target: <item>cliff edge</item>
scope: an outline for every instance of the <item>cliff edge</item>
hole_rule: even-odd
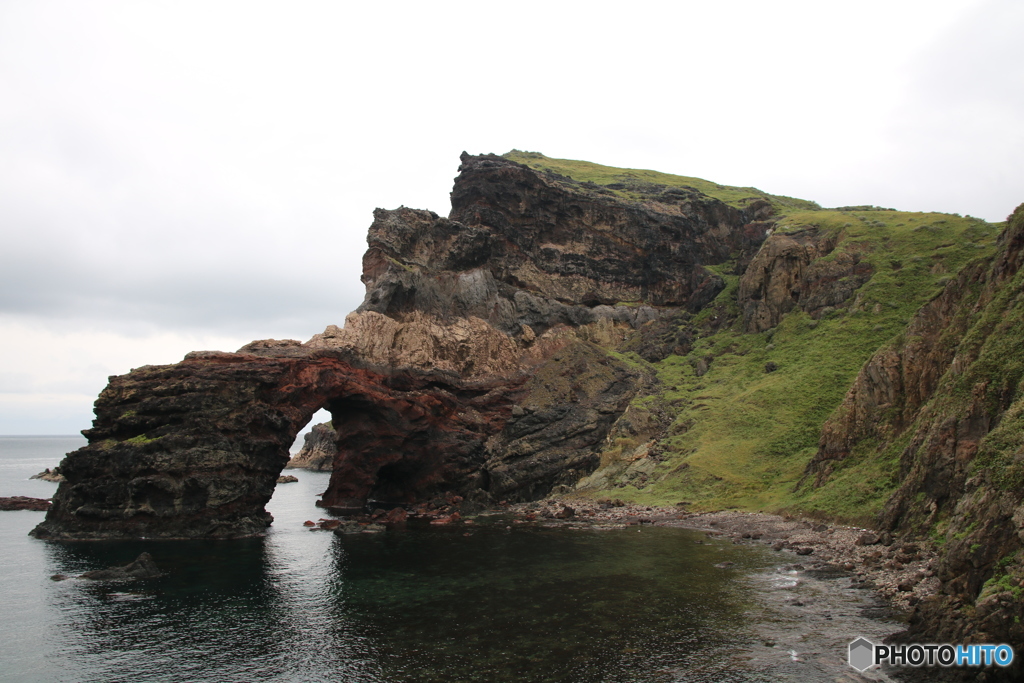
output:
[[[653,321],[700,310],[726,287],[714,266],[749,261],[767,236],[771,204],[761,198],[741,208],[693,190],[639,189],[630,197],[497,156],[464,156],[453,190],[450,217],[408,208],[375,211],[363,265],[366,300],[340,327],[330,326],[307,342],[268,340],[253,342],[235,353],[195,352],[176,365],[143,367],[113,378],[98,399],[88,445],[68,456],[60,467],[65,476],[47,518],[32,533],[51,539],[236,537],[260,533],[271,521],[264,509],[296,434],[321,406],[331,411],[338,449],[329,486],[319,504],[338,513],[359,511],[370,501],[407,504],[458,494],[470,505],[535,499],[571,486],[598,466],[603,443],[634,399],[658,382],[652,370],[613,351],[630,333]]]

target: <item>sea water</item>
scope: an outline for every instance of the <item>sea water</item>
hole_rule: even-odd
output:
[[[895,625],[863,618],[863,591],[839,595],[839,606],[807,615],[786,612],[799,582],[770,550],[710,539],[690,530],[646,527],[597,531],[517,525],[502,516],[480,517],[476,526],[426,527],[347,536],[307,529],[301,522],[324,514],[314,504],[330,475],[299,470],[299,482],[279,485],[268,507],[276,519],[266,537],[231,541],[55,543],[36,540],[26,534],[44,518],[42,512],[0,512],[0,681],[437,681],[823,681],[854,673],[843,663],[845,634],[881,637]],[[0,495],[52,496],[57,485],[28,479],[85,442],[79,437],[0,437]],[[158,579],[130,582],[53,581],[50,577],[129,563],[146,550],[166,574]],[[836,616],[844,626],[828,637],[822,633]]]

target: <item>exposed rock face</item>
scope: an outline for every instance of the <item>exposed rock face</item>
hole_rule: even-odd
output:
[[[899,461],[899,488],[887,503],[880,522],[884,528],[910,535],[929,535],[942,543],[938,575],[942,582],[941,594],[919,604],[902,639],[913,642],[1024,643],[1024,605],[1018,597],[1024,582],[1024,427],[1024,249],[1024,204],[1011,217],[995,258],[968,266],[937,297],[920,310],[905,333],[867,362],[840,408],[824,427],[818,453],[807,472],[820,484],[844,458],[855,457],[862,444]],[[987,680],[1019,680],[1022,669],[1017,661],[1010,669],[989,669]]]
[[[463,479],[469,455],[511,415],[511,395],[518,387],[514,384],[452,384],[439,376],[408,372],[397,375],[354,366],[338,351],[309,350],[287,342],[251,344],[235,354],[209,352],[192,354],[178,365],[138,368],[128,375],[114,377],[96,402],[94,428],[85,432],[90,444],[66,458],[61,468],[66,478],[55,495],[53,508],[34,534],[43,538],[99,538],[124,536],[169,538],[246,536],[261,533],[272,520],[263,509],[288,458],[288,450],[297,432],[322,405],[336,415],[333,420],[342,444],[325,505],[360,506],[376,490],[386,497],[399,488],[404,497],[428,495],[434,488],[454,487]],[[403,466],[381,470],[400,461]]]
[[[636,393],[656,379],[607,351],[644,323],[702,307],[723,288],[723,279],[704,266],[727,262],[748,263],[766,235],[771,205],[756,201],[743,211],[695,192],[662,193],[640,202],[627,202],[596,186],[587,186],[497,157],[463,155],[449,219],[416,209],[376,210],[362,265],[367,298],[341,329],[333,325],[306,343],[268,340],[251,343],[236,353],[198,352],[173,366],[145,367],[112,379],[96,403],[94,427],[85,432],[90,444],[67,457],[60,467],[65,477],[46,520],[33,533],[41,538],[185,537],[236,537],[261,533],[271,521],[265,509],[296,433],[321,406],[331,411],[336,445],[331,481],[320,504],[338,511],[358,511],[370,500],[406,504],[457,493],[469,504],[539,498],[558,486],[570,486],[597,466],[605,439]]]
[[[760,332],[776,326],[787,312],[798,307],[817,320],[828,307],[839,306],[851,298],[854,292],[870,278],[874,269],[866,262],[862,262],[858,254],[844,251],[827,260],[822,258],[831,254],[839,241],[839,235],[821,235],[815,227],[784,234],[778,233],[771,235],[752,261],[740,280],[739,299],[743,312],[745,329],[749,332]]]
[[[463,155],[460,178],[453,189],[451,219],[465,224],[487,227],[487,258],[499,267],[492,269],[496,279],[568,304],[590,306],[620,302],[642,302],[657,306],[683,306],[695,310],[712,300],[723,287],[721,279],[702,266],[726,262],[735,254],[752,254],[761,243],[768,225],[753,222],[755,209],[744,212],[705,196],[686,194],[674,200],[664,194],[639,204],[626,203],[608,195],[567,187],[565,180],[548,177],[499,157],[472,157]],[[574,190],[572,201],[566,201],[568,189]]]
[[[977,262],[964,269],[956,280],[950,283],[939,296],[920,309],[897,341],[879,350],[861,370],[839,409],[823,426],[819,449],[807,470],[815,476],[817,486],[831,474],[837,462],[846,458],[857,443],[873,439],[884,445],[892,443],[914,423],[923,407],[933,396],[944,374],[951,368],[959,345],[971,323],[977,301],[970,293],[984,284],[990,265],[986,262]],[[948,488],[948,479],[942,485]]]
[[[330,423],[322,423],[314,426],[305,436],[302,449],[293,457],[289,461],[285,468],[308,469],[318,471],[333,471],[334,461],[338,453],[337,444],[337,435]]]

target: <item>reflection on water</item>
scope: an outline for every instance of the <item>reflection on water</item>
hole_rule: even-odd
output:
[[[144,551],[150,552],[165,576],[138,582],[92,582],[77,580],[54,583],[49,595],[50,612],[62,615],[49,632],[51,649],[61,651],[78,680],[189,681],[242,681],[259,679],[309,681],[330,680],[381,681],[364,625],[346,611],[334,609],[330,602],[341,593],[339,565],[331,558],[337,541],[331,534],[306,532],[295,519],[289,519],[288,506],[279,506],[279,529],[266,538],[223,541],[84,543],[46,544],[49,572],[76,575],[93,568],[127,564]],[[319,493],[326,479],[315,492],[295,483],[282,490],[291,497]],[[312,496],[302,508],[311,508]]]
[[[757,555],[731,547],[694,544],[695,534],[669,529],[586,531],[506,529],[501,524],[475,530],[468,538],[462,529],[343,539],[345,606],[371,628],[388,680],[445,681],[457,680],[560,681],[680,680],[684,670],[700,667],[748,639],[736,628],[742,597],[727,573],[710,566],[727,558],[747,567]],[[729,680],[728,673],[720,668],[720,680]]]
[[[0,582],[7,608],[0,617],[0,680],[67,681],[531,681],[773,681],[770,661],[751,656],[761,645],[750,616],[764,585],[742,577],[757,577],[776,563],[773,553],[726,543],[697,543],[705,537],[685,530],[652,528],[598,531],[510,528],[498,517],[474,527],[428,528],[341,537],[302,528],[302,520],[323,514],[312,505],[330,475],[298,471],[299,483],[280,486],[269,507],[277,520],[266,539],[214,542],[45,543],[26,537],[42,513],[8,513],[0,519],[0,542],[6,543]],[[126,564],[148,550],[166,575],[146,582],[98,583],[83,580],[49,581],[50,576]],[[727,569],[713,567],[722,562],[736,563]]]
[[[715,664],[719,680],[731,680],[721,655],[749,639],[736,627],[742,596],[727,572],[709,567],[726,558],[753,569],[756,555],[728,546],[697,545],[690,533],[664,529],[593,532],[505,529],[502,523],[473,529],[413,529],[406,532],[341,538],[297,528],[262,539],[221,542],[46,544],[47,571],[69,574],[128,562],[147,549],[167,576],[135,583],[59,582],[48,593],[48,610],[61,616],[51,624],[47,647],[65,658],[79,680],[250,680],[255,677],[285,680],[400,681],[576,681],[699,680],[686,674]]]

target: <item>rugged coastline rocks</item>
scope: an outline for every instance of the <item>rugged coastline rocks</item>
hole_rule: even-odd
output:
[[[16,496],[12,497],[0,497],[0,510],[5,511],[23,510],[46,511],[50,509],[51,505],[51,501],[47,499],[43,499],[21,496]]]
[[[147,552],[143,552],[132,562],[126,565],[111,567],[106,569],[87,571],[75,578],[97,581],[120,581],[159,578],[164,575],[157,566],[151,555]],[[58,574],[51,577],[55,582],[74,577]]]
[[[892,598],[913,607],[908,639],[1024,643],[1024,459],[1024,345],[1024,206],[1013,214],[994,255],[969,262],[959,236],[992,231],[980,220],[949,243],[920,242],[927,253],[908,253],[914,265],[866,257],[880,249],[869,233],[843,243],[842,224],[815,227],[795,221],[773,232],[773,203],[748,197],[731,205],[688,187],[651,189],[580,182],[501,157],[463,155],[448,217],[405,207],[375,212],[362,265],[366,297],[341,328],[331,324],[308,341],[260,340],[231,353],[194,352],[175,365],[142,367],[111,379],[96,403],[89,444],[60,463],[63,480],[36,537],[54,539],[149,538],[228,538],[260,534],[271,521],[265,509],[296,434],[320,407],[331,412],[335,453],[318,456],[331,464],[331,482],[319,503],[334,514],[362,514],[377,507],[461,504],[436,517],[440,526],[465,524],[456,514],[581,490],[644,485],[665,472],[663,456],[694,423],[672,423],[684,398],[657,391],[666,374],[644,362],[685,354],[721,330],[764,336],[766,352],[775,349],[772,330],[799,319],[801,333],[840,325],[865,326],[911,276],[946,272],[939,250],[956,250],[959,272],[917,288],[922,307],[888,323],[896,334],[879,348],[883,325],[836,385],[836,401],[857,365],[870,356],[837,409],[832,397],[807,417],[799,442],[821,436],[799,487],[833,486],[845,467],[860,467],[879,484],[860,498],[884,506],[875,538],[863,531],[832,545],[793,528],[772,543],[810,562],[838,562],[893,572]],[[725,361],[704,343],[703,357],[688,359],[694,376],[710,383]],[[794,362],[763,358],[755,374],[782,381]],[[868,306],[859,293],[867,279],[895,288]],[[565,511],[535,508],[521,523]],[[934,227],[923,224],[902,231],[909,240]],[[574,505],[569,524],[587,516],[587,507]],[[753,352],[736,342],[730,356]]]
[[[285,468],[306,469],[317,471],[332,471],[338,451],[337,444],[337,435],[330,422],[315,425],[310,432],[305,435],[303,445],[300,451],[288,461]]]
[[[263,507],[272,494],[294,436],[314,412],[325,405],[337,415],[333,423],[349,448],[334,472],[324,505],[342,507],[362,504],[370,494],[416,496],[462,481],[468,456],[511,415],[511,395],[518,385],[455,384],[443,376],[414,373],[395,374],[353,366],[340,351],[295,352],[295,345],[256,344],[236,354],[197,353],[176,365],[138,368],[128,375],[113,378],[96,403],[97,420],[86,434],[91,443],[68,457],[61,466],[67,480],[58,488],[50,515],[33,533],[38,537],[74,539],[137,537],[160,538],[239,537],[261,533],[271,521]],[[401,460],[403,469],[379,470]]]
[[[724,288],[724,281],[709,265],[749,261],[767,235],[770,204],[760,200],[741,210],[695,191],[637,202],[499,157],[463,155],[449,218],[407,208],[376,211],[363,264],[366,299],[341,328],[331,325],[307,342],[269,339],[250,343],[235,353],[193,352],[177,365],[143,367],[111,379],[96,403],[94,427],[84,432],[90,443],[60,464],[64,477],[46,521],[32,533],[47,539],[240,537],[262,533],[271,520],[264,510],[296,434],[321,406],[331,412],[335,446],[331,481],[319,504],[336,513],[358,513],[371,501],[404,505],[457,494],[468,508],[536,498],[571,487],[598,466],[606,439],[635,396],[658,382],[652,372],[612,353],[626,334],[662,317],[699,309]]]
[[[30,477],[28,478],[58,483],[62,482],[64,479],[59,467],[56,467],[52,470],[47,467],[44,471]]]
[[[866,362],[842,404],[823,426],[818,451],[805,472],[818,486],[849,460],[870,452],[898,463],[898,488],[888,499],[879,520],[882,531],[911,534],[941,547],[935,569],[942,590],[915,605],[908,632],[900,637],[908,642],[953,642],[1024,643],[1024,604],[1018,599],[1024,577],[1024,468],[1021,463],[1024,365],[1020,342],[1024,337],[1024,204],[1010,216],[995,257],[969,264],[914,316],[905,332]],[[1018,662],[997,674],[1012,679],[1024,670]]]

